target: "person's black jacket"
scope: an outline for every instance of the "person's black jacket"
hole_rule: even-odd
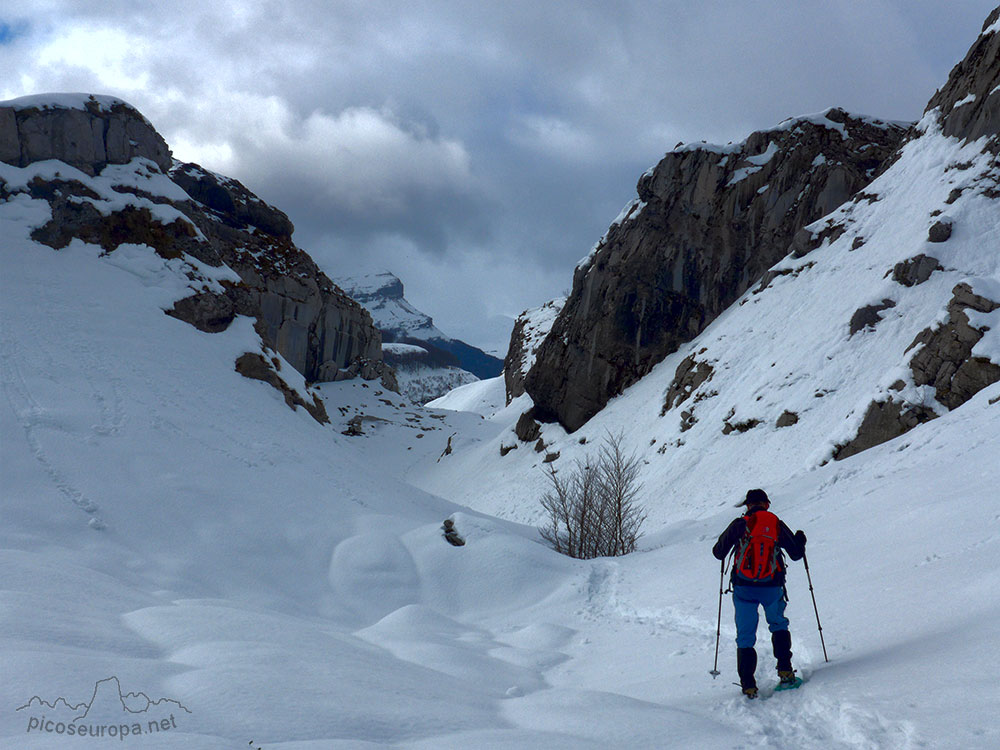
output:
[[[713,548],[713,555],[719,560],[724,560],[729,553],[740,541],[747,531],[746,522],[746,516],[741,516],[730,523],[726,530],[722,533]],[[778,544],[781,549],[785,550],[793,561],[803,558],[805,546],[803,534],[801,542],[790,530],[783,521],[779,520],[779,533]],[[779,552],[778,561],[778,570],[772,578],[759,581],[752,581],[736,577],[735,564],[731,576],[732,584],[755,586],[770,586],[783,585],[785,581],[786,568],[783,557]]]

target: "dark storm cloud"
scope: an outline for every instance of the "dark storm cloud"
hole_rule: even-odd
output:
[[[733,141],[790,116],[836,106],[895,119],[913,119],[970,45],[993,3],[919,0],[858,0],[655,2],[465,2],[202,2],[50,1],[18,4],[17,14],[0,22],[30,33],[0,47],[0,61],[11,74],[1,83],[5,97],[47,90],[91,90],[117,94],[137,105],[163,133],[178,155],[234,176],[290,214],[297,227],[297,239],[337,276],[359,265],[388,267],[405,278],[408,295],[443,327],[539,304],[569,286],[573,264],[588,251],[632,194],[638,176],[679,140]]]

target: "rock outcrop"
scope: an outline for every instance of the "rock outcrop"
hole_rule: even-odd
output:
[[[960,406],[985,387],[1000,380],[1000,367],[985,357],[975,356],[973,352],[975,345],[982,339],[987,327],[970,322],[970,313],[990,313],[1000,308],[1000,301],[975,293],[968,283],[960,283],[952,291],[953,296],[948,305],[948,321],[938,326],[926,329],[919,334],[911,347],[920,347],[909,362],[915,386],[929,385],[935,388],[935,400],[950,410]]]
[[[503,365],[503,374],[505,383],[506,403],[509,405],[513,399],[525,393],[524,378],[535,362],[538,349],[542,342],[549,333],[555,320],[565,303],[565,297],[549,301],[538,308],[525,311],[516,319],[511,335],[507,353]]]
[[[960,283],[953,289],[946,322],[923,330],[907,349],[917,349],[909,362],[913,387],[933,387],[938,409],[919,403],[912,403],[891,395],[887,400],[871,402],[854,439],[834,450],[834,458],[840,460],[899,436],[918,425],[936,418],[940,409],[954,409],[964,404],[982,389],[1000,380],[1000,366],[984,356],[977,356],[973,350],[990,327],[983,325],[975,325],[969,317],[975,313],[988,314],[1000,309],[1000,302],[975,292],[968,283]],[[901,392],[907,385],[899,380],[890,390]]]
[[[126,164],[136,157],[143,157],[155,162],[164,173],[172,163],[170,150],[163,139],[143,116],[128,103],[112,97],[77,94],[48,94],[11,100],[0,107],[0,161],[21,167],[35,162],[51,159],[62,161],[91,176],[97,174],[108,164]]]
[[[589,256],[575,270],[572,292],[524,381],[540,419],[559,422],[570,432],[580,427],[615,395],[636,381],[681,344],[692,339],[751,286],[771,266],[787,254],[797,233],[866,187],[895,150],[906,131],[902,125],[850,115],[836,108],[818,115],[788,120],[772,130],[754,133],[742,143],[725,146],[698,144],[678,147],[638,181],[638,198],[629,204]],[[811,236],[798,238],[802,255],[823,239]]]
[[[994,136],[1000,129],[1000,45],[1000,6],[991,12],[984,23],[982,32],[963,60],[953,68],[946,83],[931,99],[925,111],[940,110],[942,118],[942,129],[945,135],[957,137],[972,141],[984,136]],[[1000,153],[1000,145],[994,139],[991,148],[994,153]]]
[[[106,97],[57,95],[32,97],[0,103],[0,157],[19,168],[47,159],[61,160],[84,173],[57,172],[57,177],[35,177],[25,188],[32,197],[48,200],[53,217],[31,235],[37,241],[59,250],[75,239],[99,245],[109,254],[125,243],[149,245],[164,259],[192,259],[187,273],[193,293],[165,312],[206,332],[224,331],[239,314],[253,318],[264,349],[274,349],[309,382],[337,380],[358,376],[368,379],[386,376],[385,386],[394,388],[393,377],[382,361],[381,338],[367,311],[332,283],[309,256],[291,241],[293,226],[285,214],[260,199],[238,182],[209,172],[194,164],[174,164],[163,140],[141,114],[124,102]],[[256,359],[241,358],[237,370],[273,385],[285,381],[275,373],[264,373],[270,359],[253,354]],[[323,416],[314,403],[302,402],[318,420]],[[230,269],[217,280],[209,280],[213,269]],[[279,388],[293,405],[288,387]]]
[[[170,170],[170,178],[196,201],[215,212],[231,227],[248,232],[254,227],[277,238],[291,238],[295,227],[285,213],[261,200],[238,181],[208,171],[195,164],[175,164]]]

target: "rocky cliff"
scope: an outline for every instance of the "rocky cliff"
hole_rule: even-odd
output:
[[[995,136],[1000,126],[1000,91],[997,87],[1000,80],[1000,7],[993,10],[985,21],[980,35],[970,49],[964,59],[953,68],[945,85],[937,91],[928,104],[926,111],[936,110],[940,113],[942,130],[945,135],[958,137],[967,140],[974,140],[985,136],[991,138],[991,148],[995,154],[998,146]]]
[[[826,239],[800,231],[859,192],[874,178],[906,133],[904,126],[831,109],[817,115],[786,120],[774,129],[755,133],[740,143],[721,146],[698,144],[679,146],[638,180],[638,198],[629,203],[588,257],[576,269],[571,293],[524,381],[539,419],[559,422],[570,431],[577,429],[621,391],[644,375],[667,355],[699,333],[796,245],[804,252]]]
[[[565,298],[557,298],[546,303],[540,307],[523,312],[516,320],[511,335],[503,370],[506,402],[509,406],[511,401],[525,393],[524,382],[526,375],[534,365],[539,347],[548,335],[558,315],[565,303]]]
[[[113,97],[73,94],[42,94],[4,102],[0,109],[0,161],[21,167],[43,160],[56,159],[76,168],[91,176],[96,175],[108,164],[127,164],[136,156],[152,160],[164,172],[171,166],[171,155],[166,143],[149,122],[136,110],[126,103]]]
[[[52,217],[33,231],[32,239],[58,250],[77,240],[99,245],[109,254],[124,244],[149,246],[162,258],[182,261],[192,294],[177,301],[165,312],[206,332],[224,331],[238,315],[253,317],[262,345],[252,368],[244,357],[237,370],[280,387],[280,362],[267,352],[276,352],[309,382],[336,380],[359,375],[370,380],[385,375],[394,388],[391,372],[382,361],[380,335],[367,311],[338,288],[291,239],[293,226],[286,215],[258,198],[239,182],[210,172],[197,165],[174,163],[163,139],[137,110],[115,98],[83,95],[42,95],[0,103],[0,160],[23,170],[17,180],[0,180],[0,201],[23,193],[48,202]]]

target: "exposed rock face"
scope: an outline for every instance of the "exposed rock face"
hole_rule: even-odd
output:
[[[307,254],[291,242],[292,225],[284,213],[268,205],[236,181],[207,172],[194,163],[172,166],[165,142],[134,108],[111,98],[78,96],[80,103],[56,94],[50,105],[46,96],[15,100],[0,107],[0,154],[18,154],[16,164],[23,167],[37,160],[56,159],[98,178],[85,185],[81,179],[34,180],[27,186],[30,196],[49,201],[53,219],[34,231],[32,238],[59,250],[77,238],[112,252],[123,243],[146,244],[168,260],[190,258],[211,268],[227,267],[236,273],[220,282],[208,283],[193,268],[188,272],[194,294],[177,302],[167,313],[209,333],[225,330],[237,315],[253,317],[264,346],[276,351],[309,381],[326,381],[358,376],[368,379],[387,376],[386,387],[394,388],[391,372],[382,361],[381,338],[368,313],[327,278]],[[237,371],[275,385],[282,378],[265,373],[244,355]],[[109,164],[129,164],[127,178],[119,184],[105,171]],[[315,404],[302,403],[320,420]],[[150,191],[139,187],[149,181]],[[137,156],[150,161],[131,161]]]
[[[792,426],[798,423],[799,420],[798,413],[786,410],[779,417],[776,421],[775,426],[778,428]]]
[[[694,355],[690,355],[682,361],[675,372],[675,376],[668,390],[661,412],[661,416],[669,410],[682,403],[700,386],[705,382],[711,379],[714,373],[712,365],[706,362],[698,361]]]
[[[238,181],[209,172],[194,164],[175,165],[170,171],[171,178],[195,200],[225,218],[234,228],[246,230],[255,227],[275,237],[290,238],[294,230],[294,226],[285,213],[262,201]]]
[[[968,284],[962,283],[953,288],[953,296],[948,305],[949,321],[936,328],[928,328],[921,332],[911,346],[922,346],[910,361],[914,384],[918,386],[931,385],[935,387],[935,399],[950,410],[963,404],[984,387],[1000,380],[1000,367],[986,358],[973,356],[972,350],[984,335],[985,329],[972,326],[968,311],[989,313],[1000,308],[1000,302],[975,293]]]
[[[856,437],[847,444],[835,450],[834,455],[835,460],[842,460],[875,446],[900,436],[920,424],[929,421],[937,416],[932,409],[919,405],[909,405],[890,399],[884,402],[872,402],[869,406]]]
[[[565,298],[559,298],[548,302],[539,308],[525,311],[516,320],[511,335],[507,353],[503,365],[503,371],[507,404],[525,392],[524,377],[534,364],[539,346],[551,330],[552,325],[565,303]]]
[[[928,241],[932,243],[940,243],[945,242],[951,237],[953,229],[953,223],[949,220],[939,220],[932,225],[928,231]]]
[[[519,440],[526,442],[532,442],[540,439],[540,425],[534,418],[533,411],[531,410],[521,414],[515,426],[515,433]]]
[[[926,111],[939,107],[943,117],[942,124],[944,134],[974,141],[983,136],[993,136],[1000,132],[1000,93],[997,89],[1000,84],[1000,7],[990,13],[983,26],[983,32],[972,46],[964,59],[951,71],[948,81],[932,98],[928,104]],[[994,142],[992,148],[996,154],[999,146]]]
[[[109,97],[77,94],[27,97],[0,104],[0,160],[21,167],[47,159],[58,159],[90,175],[98,174],[106,164],[127,164],[133,157],[145,157],[156,163],[165,172],[171,165],[170,151],[163,139],[140,113],[125,102]]]
[[[881,313],[888,309],[895,307],[896,303],[890,299],[883,299],[881,303],[876,305],[870,305],[860,308],[853,314],[849,324],[849,335],[852,336],[861,331],[867,328],[873,329],[882,319]]]
[[[956,409],[984,388],[1000,380],[1000,366],[983,357],[973,355],[973,349],[988,328],[972,326],[968,312],[990,313],[1000,308],[1000,303],[977,293],[967,284],[962,283],[955,286],[952,299],[948,305],[949,321],[936,327],[924,329],[909,348],[919,347],[909,362],[914,386],[933,386],[934,400],[944,408]],[[869,406],[855,438],[835,451],[834,458],[840,460],[899,436],[920,424],[937,418],[938,412],[924,404],[914,404],[891,396],[884,401],[873,401]],[[889,390],[901,390],[906,385],[901,380]]]
[[[570,431],[579,428],[612,397],[637,380],[682,343],[690,340],[755,282],[771,266],[787,254],[797,232],[841,204],[868,184],[897,146],[905,132],[902,126],[850,115],[836,108],[820,115],[786,121],[773,130],[755,133],[742,143],[724,147],[696,145],[677,148],[638,181],[638,199],[629,205],[574,275],[573,290],[525,379],[525,388],[535,402],[539,418],[558,421]]]
[[[944,270],[937,258],[923,254],[919,254],[895,265],[891,273],[894,281],[906,287],[912,287],[927,281],[934,272]]]

